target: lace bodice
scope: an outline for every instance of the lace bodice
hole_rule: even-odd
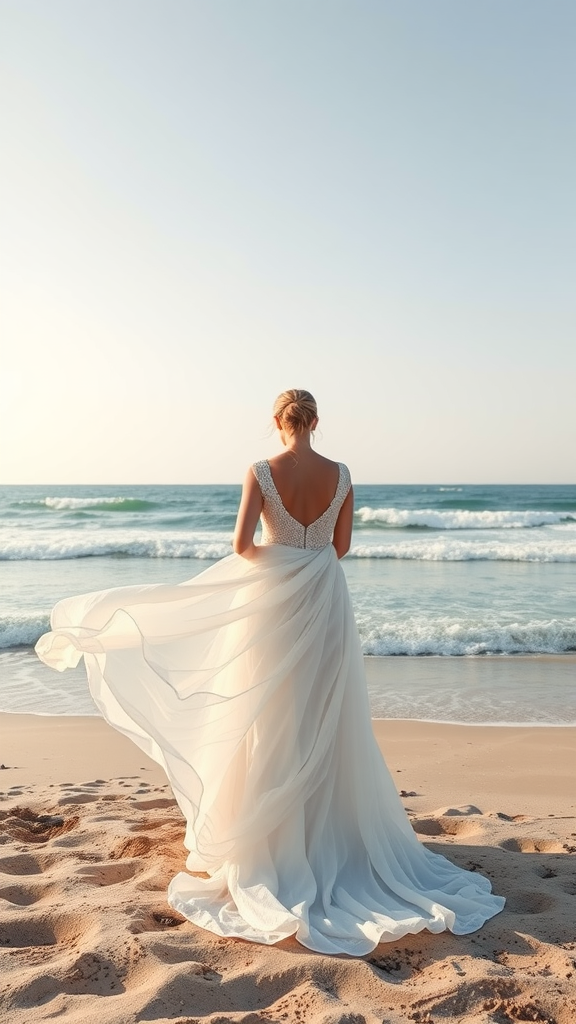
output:
[[[305,526],[291,516],[285,508],[273,480],[268,460],[261,460],[252,465],[252,469],[260,487],[264,501],[261,516],[263,530],[261,543],[265,545],[278,544],[301,548],[318,549],[324,547],[331,542],[335,525],[342,505],[351,486],[350,473],[345,464],[339,463],[339,477],[335,495],[327,509],[313,523]]]

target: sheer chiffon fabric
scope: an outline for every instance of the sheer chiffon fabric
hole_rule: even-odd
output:
[[[126,587],[64,600],[53,611],[51,632],[40,639],[36,649],[42,660],[60,671],[85,659],[91,693],[103,716],[164,768],[186,821],[187,869],[172,879],[167,896],[171,905],[191,921],[218,934],[272,944],[292,934],[306,947],[325,953],[365,954],[381,942],[424,930],[472,932],[501,910],[505,900],[491,894],[487,878],[461,869],[421,845],[410,826],[372,732],[361,648],[343,572],[332,545],[311,549],[275,544],[260,547],[253,562],[233,554],[181,585]]]

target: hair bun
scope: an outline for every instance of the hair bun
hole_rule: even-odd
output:
[[[311,429],[318,415],[316,401],[310,392],[302,389],[290,389],[280,394],[274,404],[274,415],[279,419],[282,426],[290,433],[302,433]]]

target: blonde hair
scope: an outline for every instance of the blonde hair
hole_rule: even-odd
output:
[[[312,429],[312,425],[318,416],[316,401],[310,392],[300,389],[290,389],[281,393],[277,398],[274,404],[273,413],[279,420],[283,428],[290,434],[298,434]]]

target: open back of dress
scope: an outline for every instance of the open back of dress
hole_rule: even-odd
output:
[[[252,562],[233,554],[179,586],[146,586],[115,589],[61,601],[52,612],[52,631],[38,641],[37,652],[46,663],[63,670],[84,656],[91,692],[104,717],[164,767],[186,821],[187,872],[179,872],[169,885],[168,902],[188,919],[219,934],[271,944],[293,934],[304,946],[323,952],[363,955],[380,942],[423,930],[473,932],[504,906],[483,876],[463,870],[418,843],[372,733],[362,653],[343,571],[331,543],[333,527],[351,482],[343,465],[333,502],[317,522],[305,528],[285,511],[266,462],[253,467],[263,493],[263,544]]]
[[[302,548],[319,549],[331,543],[335,525],[342,505],[347,495],[351,485],[349,470],[344,464],[340,463],[338,481],[334,497],[324,512],[308,526],[303,525],[289,513],[285,507],[274,483],[268,461],[263,460],[254,464],[252,468],[259,484],[263,499],[262,518],[262,545],[278,544]]]

